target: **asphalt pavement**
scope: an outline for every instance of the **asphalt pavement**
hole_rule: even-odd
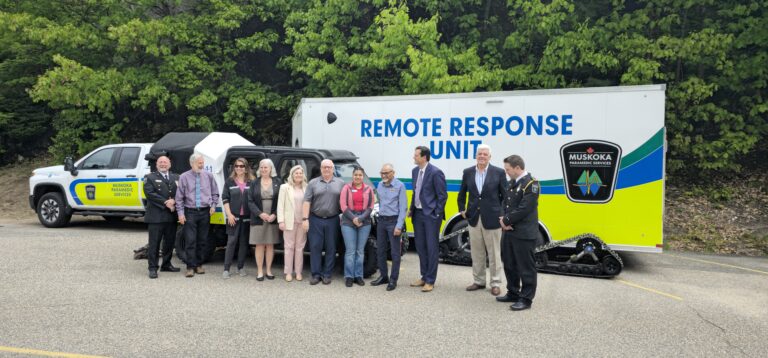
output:
[[[207,274],[186,278],[180,273],[161,272],[158,280],[148,280],[146,261],[133,260],[132,250],[147,243],[146,226],[133,221],[111,226],[104,221],[77,221],[63,229],[47,229],[35,222],[0,223],[0,356],[22,356],[51,354],[126,357],[189,357],[320,356],[388,357],[437,356],[550,356],[617,357],[621,356],[768,357],[768,259],[679,253],[650,254],[622,253],[626,267],[616,279],[596,279],[540,274],[537,294],[531,311],[513,312],[486,291],[466,292],[464,288],[472,283],[471,268],[440,264],[435,291],[425,294],[407,284],[418,277],[418,257],[413,251],[404,255],[399,288],[388,293],[382,285],[346,288],[339,273],[331,285],[310,286],[308,282],[284,282],[281,260],[274,265],[275,281],[255,281],[255,263],[250,257],[246,269],[250,275],[223,280],[221,255],[206,266]],[[304,277],[308,278],[309,260],[306,256]]]

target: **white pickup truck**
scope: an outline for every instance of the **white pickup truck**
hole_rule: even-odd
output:
[[[40,222],[47,227],[62,227],[68,224],[72,215],[95,215],[102,216],[109,221],[118,221],[130,216],[139,217],[144,215],[142,179],[151,170],[145,156],[150,150],[152,143],[137,143],[135,144],[116,144],[103,146],[91,152],[76,162],[69,158],[61,165],[35,169],[29,181],[30,191],[29,202],[32,209],[36,211]]]

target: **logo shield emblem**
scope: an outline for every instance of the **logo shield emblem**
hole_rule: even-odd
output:
[[[563,170],[565,190],[568,197],[571,201],[585,203],[605,203],[612,199],[621,158],[621,147],[613,143],[595,140],[586,140],[568,143],[561,148],[560,153]]]

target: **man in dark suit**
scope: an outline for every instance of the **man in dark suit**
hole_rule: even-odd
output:
[[[500,244],[502,231],[499,220],[504,214],[502,203],[505,195],[507,182],[504,170],[489,164],[491,156],[491,150],[490,146],[484,144],[477,146],[476,155],[477,164],[464,170],[458,197],[458,209],[462,216],[468,220],[474,282],[466,288],[467,292],[486,288],[486,258],[489,262],[491,294],[497,297],[500,293],[502,264],[500,250]],[[467,203],[467,193],[469,198]]]
[[[509,307],[515,311],[530,309],[535,294],[537,282],[534,254],[538,235],[538,200],[540,188],[539,182],[526,171],[523,159],[517,155],[512,155],[504,159],[505,170],[511,179],[505,198],[504,207],[504,216],[499,220],[504,232],[501,247],[505,274],[507,282],[507,295],[495,298],[501,302],[515,302]]]
[[[157,171],[146,175],[144,179],[143,189],[147,201],[144,221],[148,224],[149,238],[147,255],[149,271],[149,278],[153,279],[157,278],[159,248],[162,240],[163,246],[162,251],[163,257],[161,271],[176,272],[181,271],[170,263],[175,241],[176,231],[175,198],[177,186],[178,175],[170,173],[171,162],[167,156],[161,156],[156,160]]]
[[[447,198],[447,187],[444,174],[439,168],[429,163],[430,157],[430,149],[424,146],[420,146],[415,149],[414,160],[416,166],[412,171],[413,195],[409,212],[414,227],[415,243],[420,262],[420,278],[410,285],[414,287],[422,287],[421,292],[429,292],[433,290],[438,268],[439,248],[439,232],[440,226],[445,217],[444,209]]]

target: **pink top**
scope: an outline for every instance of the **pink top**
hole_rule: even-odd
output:
[[[340,200],[340,204],[342,212],[347,210],[348,208],[355,211],[359,211],[366,210],[373,207],[374,203],[372,199],[372,188],[364,184],[360,189],[355,189],[350,182],[342,189]],[[362,196],[361,204],[358,208],[355,198],[356,194]]]
[[[244,193],[246,185],[246,182],[240,182],[237,180],[235,180],[235,182],[239,189],[242,195]],[[244,215],[244,208],[245,207],[241,206],[239,215],[242,216]]]
[[[302,224],[302,210],[304,195],[304,190],[300,187],[293,187],[294,201],[294,222],[298,224]]]

